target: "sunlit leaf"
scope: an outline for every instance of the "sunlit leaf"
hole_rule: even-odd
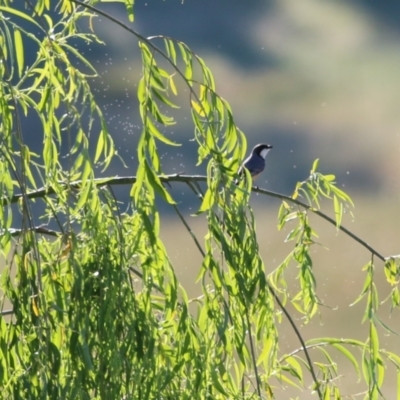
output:
[[[24,69],[24,47],[22,37],[20,30],[16,29],[14,31],[14,36],[16,56],[18,68],[18,72],[20,77],[22,76]]]
[[[199,103],[198,103],[193,100],[191,100],[191,103],[192,107],[200,116],[205,117],[205,113],[203,108],[201,107]]]
[[[172,141],[162,134],[150,119],[147,119],[146,124],[147,122],[147,127],[152,135],[161,141],[169,145],[174,146],[181,146],[181,144]]]
[[[395,259],[391,257],[391,258],[387,259],[385,263],[385,267],[384,270],[387,280],[391,285],[395,285],[399,283],[400,275],[400,269],[397,265]]]
[[[379,356],[379,339],[378,334],[376,328],[372,322],[370,325],[370,339],[372,352],[372,356],[375,364]]]
[[[161,182],[160,178],[154,173],[150,166],[146,163],[145,166],[146,176],[151,186],[161,195],[164,200],[170,204],[176,204],[172,197],[171,196],[165,188]]]
[[[106,132],[104,132],[103,129],[100,133],[97,145],[96,150],[94,161],[95,162],[97,162],[105,146],[106,136]]]
[[[336,226],[339,227],[341,224],[343,212],[343,204],[340,202],[339,201],[336,195],[334,195],[333,198],[334,206],[335,218],[336,222]]]
[[[41,27],[33,18],[19,10],[11,7],[8,7],[0,6],[0,11],[5,11],[3,12],[13,14],[30,22],[34,24],[37,28],[41,29]]]
[[[177,88],[176,88],[174,80],[172,74],[169,78],[169,85],[172,92],[176,97],[178,95]]]
[[[210,209],[213,205],[215,200],[213,192],[211,189],[207,189],[207,190],[204,196],[200,207],[198,211],[198,213],[201,213],[206,211]]]
[[[332,345],[335,348],[339,351],[351,362],[359,377],[360,379],[360,372],[358,363],[356,359],[352,353],[339,343],[333,342]]]
[[[164,39],[165,46],[169,57],[174,64],[176,64],[176,53],[174,41],[170,39]]]
[[[316,172],[318,168],[319,164],[319,159],[316,159],[313,164],[312,168],[310,172],[312,174]]]

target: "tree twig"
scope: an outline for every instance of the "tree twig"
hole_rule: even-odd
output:
[[[275,192],[262,189],[257,186],[253,186],[251,191],[258,193],[281,199],[304,208],[324,219],[333,225],[336,226],[335,220],[319,210],[305,203],[286,195]],[[43,187],[36,190],[28,192],[25,194],[18,194],[13,196],[9,199],[2,199],[3,206],[12,203],[16,203],[23,197],[26,199],[31,199],[42,198],[54,194],[55,190],[51,187],[45,188]],[[159,177],[162,182],[182,182],[187,184],[192,183],[205,182],[207,181],[207,177],[203,175],[171,174],[172,175],[160,175]],[[126,177],[100,178],[94,179],[94,183],[99,186],[112,185],[128,185],[136,182],[136,176],[128,176]],[[345,233],[382,261],[386,261],[385,257],[363,240],[342,225],[338,225],[338,229]],[[70,182],[69,187],[75,189],[80,189],[81,181]],[[67,187],[67,183],[60,183],[63,184]]]

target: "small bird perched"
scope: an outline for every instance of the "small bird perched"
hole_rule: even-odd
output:
[[[270,149],[274,148],[272,145],[264,144],[257,144],[252,150],[250,155],[243,163],[243,164],[239,170],[239,176],[242,172],[244,166],[250,172],[253,182],[257,178],[260,173],[264,170],[265,166],[265,158]]]

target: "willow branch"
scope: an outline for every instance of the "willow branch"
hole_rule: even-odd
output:
[[[302,207],[310,211],[324,219],[330,223],[336,226],[336,221],[332,218],[317,209],[289,196],[259,188],[254,186],[252,189],[255,193],[265,194],[269,196],[278,198],[282,200],[286,200],[292,203]],[[346,228],[339,224],[338,229],[342,231],[371,252],[374,255],[384,262],[386,261],[385,257],[383,256],[377,251],[367,243]]]
[[[307,360],[313,380],[315,384],[315,389],[318,394],[320,399],[322,399],[322,394],[320,388],[320,384],[317,378],[309,353],[308,349],[300,332],[295,323],[293,319],[283,304],[274,290],[268,282],[267,284],[270,292],[279,306],[282,311],[285,315],[293,329],[297,338],[299,339],[301,346]]]
[[[258,186],[253,186],[251,191],[258,193],[288,201],[293,204],[300,206],[324,219],[334,226],[337,226],[335,220],[319,210],[307,204],[289,196],[259,188]],[[46,188],[44,187],[38,189],[24,194],[17,194],[8,199],[3,198],[2,205],[4,206],[10,203],[15,203],[23,199],[32,199],[43,198],[50,195],[55,194],[55,190],[51,186]],[[203,175],[172,174],[170,175],[160,175],[159,177],[162,182],[169,183],[176,182],[185,183],[189,185],[207,181],[207,177]],[[99,178],[92,180],[97,186],[116,185],[131,185],[136,182],[136,176],[129,176],[125,177]],[[385,257],[363,240],[342,225],[337,228],[357,242],[382,261],[385,262]],[[76,182],[64,183],[60,183],[66,187],[69,187],[73,189],[79,189],[81,185],[81,181],[74,181]]]
[[[4,235],[6,233],[10,234],[13,237],[19,236],[24,233],[28,231],[32,231],[38,234],[41,234],[56,237],[57,237],[63,234],[62,233],[54,230],[49,229],[43,226],[37,226],[27,229],[17,229],[11,228],[7,230],[2,230],[0,231],[0,235]]]

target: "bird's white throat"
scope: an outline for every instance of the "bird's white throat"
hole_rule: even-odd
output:
[[[268,153],[270,149],[263,149],[262,151],[261,149],[260,156],[264,159],[265,159],[267,154]]]

